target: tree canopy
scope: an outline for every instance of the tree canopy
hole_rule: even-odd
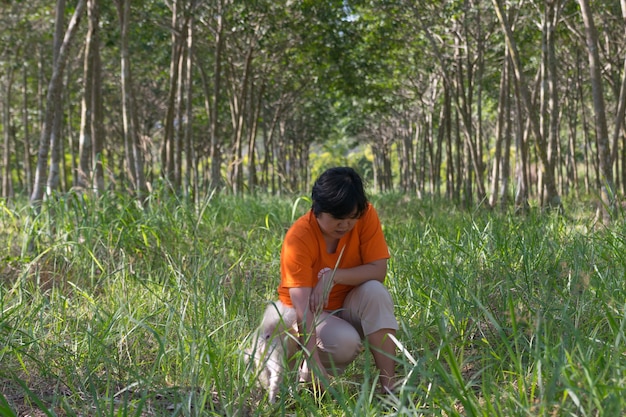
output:
[[[102,194],[109,188],[144,196],[158,185],[195,200],[216,189],[237,194],[262,190],[274,193],[307,192],[312,176],[327,165],[342,164],[356,165],[374,189],[447,198],[460,204],[525,208],[531,200],[544,207],[561,207],[561,195],[597,195],[610,207],[626,188],[626,141],[624,115],[626,104],[626,5],[615,2],[580,0],[576,3],[557,0],[506,2],[499,0],[428,1],[424,2],[340,0],[209,0],[134,1],[60,0],[0,3],[0,82],[2,90],[2,194],[6,199],[22,193],[36,202],[53,192],[65,192],[73,187]],[[56,59],[62,47],[67,55]]]

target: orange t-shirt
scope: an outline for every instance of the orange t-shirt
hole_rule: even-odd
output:
[[[289,294],[289,288],[306,287],[314,288],[318,280],[317,275],[320,270],[326,267],[333,269],[344,245],[345,249],[338,268],[349,268],[391,257],[382,231],[381,224],[376,211],[372,205],[368,204],[365,212],[357,221],[352,230],[341,238],[334,253],[329,254],[326,250],[326,244],[314,213],[310,211],[295,221],[285,236],[281,252],[281,280],[278,291],[280,301],[289,307],[293,306]],[[338,284],[333,287],[329,296],[328,310],[335,310],[342,307],[344,299],[353,286]]]

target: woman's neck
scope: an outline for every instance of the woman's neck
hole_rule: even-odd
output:
[[[326,243],[326,252],[329,254],[335,253],[337,249],[339,241],[339,239],[330,237],[323,235],[325,243]]]

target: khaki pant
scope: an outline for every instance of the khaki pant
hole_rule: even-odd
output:
[[[323,365],[330,371],[341,372],[351,363],[362,350],[362,340],[368,335],[382,329],[398,330],[398,324],[395,318],[393,301],[386,287],[378,281],[372,280],[355,287],[346,297],[342,309],[334,311],[324,311],[316,321],[317,345]],[[275,304],[279,314],[283,317],[295,317],[294,310],[278,301]],[[297,333],[297,324],[293,318],[291,323],[285,323],[286,328],[293,328]]]

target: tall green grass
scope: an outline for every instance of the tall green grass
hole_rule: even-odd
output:
[[[0,243],[3,254],[0,270],[0,415],[21,415],[36,408],[46,415],[142,416],[399,415],[478,416],[625,415],[626,356],[624,327],[626,323],[626,237],[621,220],[606,229],[594,230],[582,211],[578,221],[547,214],[523,216],[478,211],[469,213],[450,206],[391,195],[374,197],[392,254],[387,283],[394,299],[401,328],[398,334],[398,373],[403,377],[395,395],[380,397],[376,390],[377,376],[369,355],[363,355],[321,396],[285,383],[279,403],[270,405],[244,360],[243,349],[268,300],[274,299],[279,279],[279,256],[282,237],[293,220],[309,208],[306,199],[261,196],[241,198],[212,194],[197,206],[171,196],[156,193],[145,210],[126,197],[113,194],[99,200],[75,194],[49,201],[37,217],[24,206],[0,204]]]

